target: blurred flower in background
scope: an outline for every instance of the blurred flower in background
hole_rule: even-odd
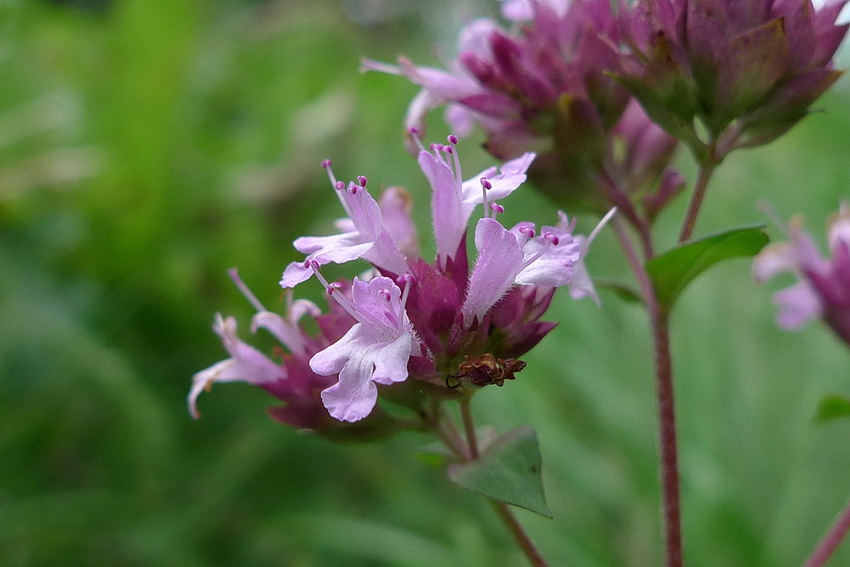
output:
[[[757,281],[764,281],[781,272],[790,272],[797,275],[799,282],[793,286],[779,292],[774,297],[774,302],[779,308],[777,319],[781,326],[788,329],[798,329],[814,318],[820,318],[850,347],[850,204],[845,200],[829,225],[828,240],[830,256],[824,259],[810,235],[803,230],[801,217],[792,218],[788,230],[789,241],[770,245],[759,254],[753,263],[753,272]]]

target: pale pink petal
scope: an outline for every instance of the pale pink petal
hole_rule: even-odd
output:
[[[383,218],[384,227],[400,250],[408,260],[418,258],[418,235],[411,215],[412,203],[409,193],[399,187],[390,187],[382,193],[379,202]]]
[[[463,209],[454,173],[445,160],[425,151],[419,153],[419,165],[431,184],[432,190],[432,208],[434,233],[437,246],[437,254],[441,257],[450,257],[455,253],[467,227],[468,215]]]
[[[301,330],[291,322],[285,319],[278,314],[266,311],[262,311],[255,314],[252,319],[251,331],[254,333],[260,328],[264,328],[270,333],[284,346],[293,354],[301,355],[305,354],[305,345],[304,336]]]
[[[510,288],[521,267],[523,254],[514,236],[497,221],[490,218],[481,218],[476,226],[475,239],[478,256],[475,266],[470,277],[467,295],[462,308],[465,326],[471,325],[474,319],[480,320],[493,305],[500,300]]]
[[[505,163],[497,171],[495,167],[489,168],[463,183],[463,200],[470,203],[479,204],[483,202],[483,196],[480,181],[480,177],[486,177],[492,186],[487,192],[487,197],[490,201],[504,199],[527,180],[526,172],[536,157],[536,153],[528,152],[519,157]]]
[[[574,299],[581,299],[589,296],[597,306],[601,306],[601,301],[596,291],[593,283],[586,268],[582,255],[573,265],[573,275],[571,280],[568,285],[570,295]],[[581,235],[574,236],[574,242],[582,249],[585,238]],[[562,223],[559,223],[559,228],[569,226],[565,214],[562,219]]]
[[[298,262],[291,262],[285,269],[279,283],[282,288],[292,288],[301,283],[310,279],[313,275],[312,269],[306,266],[304,261]]]
[[[566,285],[571,281],[574,272],[573,268],[580,256],[579,246],[574,242],[569,234],[552,227],[542,227],[541,235],[532,239],[523,247],[524,263],[529,263],[516,276],[515,283],[522,285],[537,285],[549,287],[558,287]],[[547,239],[546,234],[554,235],[558,240],[557,245]]]
[[[794,245],[790,242],[781,242],[768,245],[754,259],[752,268],[754,280],[760,283],[766,281],[779,273],[795,271],[798,266],[797,253]]]
[[[216,382],[227,382],[240,381],[257,385],[273,382],[287,378],[285,369],[268,358],[256,349],[240,341],[236,335],[236,322],[233,317],[223,318],[217,313],[214,329],[220,336],[225,347],[231,357],[195,374],[193,378],[193,383],[187,399],[191,415],[196,418],[199,416],[196,405],[197,399],[201,392],[208,389]]]
[[[382,384],[391,384],[397,382],[404,381],[408,376],[407,364],[411,354],[412,344],[412,336],[408,333],[404,333],[392,342],[387,344],[371,354],[374,362],[374,371],[371,378],[374,382]]]
[[[345,297],[336,297],[352,314],[358,321],[340,340],[314,355],[310,361],[311,370],[321,375],[339,374],[339,382],[322,392],[322,399],[332,416],[343,421],[356,421],[365,417],[375,405],[377,393],[373,382],[388,384],[404,380],[408,377],[407,367],[414,341],[411,325],[401,303],[401,290],[390,278],[379,276],[367,282],[355,279],[353,283],[350,304]]]
[[[367,417],[374,407],[377,401],[377,389],[375,385],[369,378],[371,371],[371,362],[362,359],[351,359],[341,372],[339,382],[321,392],[322,401],[332,417],[340,421],[355,422]]]
[[[777,319],[779,325],[790,330],[798,329],[821,314],[822,308],[819,297],[810,285],[804,280],[792,286],[778,292],[774,296],[774,302],[779,308]]]

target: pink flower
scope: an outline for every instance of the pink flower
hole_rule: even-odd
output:
[[[379,235],[386,243],[379,256],[351,253],[347,258],[371,261],[375,275],[354,282],[350,298],[338,292],[338,284],[327,282],[321,274],[322,259],[342,259],[353,246],[346,234],[328,237],[312,237],[307,241],[323,243],[321,248],[311,249],[306,261],[289,264],[281,282],[285,287],[303,279],[302,271],[309,269],[356,322],[343,337],[312,356],[310,366],[315,373],[336,378],[334,384],[322,391],[321,399],[333,418],[354,422],[371,415],[380,393],[379,385],[388,386],[411,378],[445,391],[447,368],[466,387],[481,387],[487,373],[470,361],[462,368],[476,368],[472,382],[463,380],[460,363],[470,360],[493,360],[493,368],[511,368],[509,379],[525,365],[513,359],[526,353],[555,325],[539,321],[556,287],[570,285],[576,268],[586,277],[577,296],[594,293],[580,262],[583,248],[573,237],[565,216],[557,227],[542,227],[539,236],[532,223],[521,223],[508,230],[495,218],[504,208],[493,200],[507,197],[522,184],[535,155],[529,153],[463,181],[454,135],[449,137],[449,145],[432,145],[430,151],[421,148],[418,161],[431,187],[434,231],[438,253],[433,265],[419,258],[408,197],[392,187],[377,201],[367,193],[365,182],[356,184],[356,196],[370,211],[368,229],[357,229],[359,234]],[[469,272],[465,238],[470,218],[478,204],[485,213],[476,223],[475,244],[478,254],[474,268]],[[504,376],[493,376],[493,383],[503,384]],[[385,258],[404,258],[392,266]],[[325,162],[335,188],[340,186]],[[514,292],[518,285],[529,291]],[[306,239],[295,240],[298,248]]]
[[[447,105],[446,118],[458,134],[466,135],[477,123],[486,134],[485,149],[500,159],[512,159],[532,151],[538,156],[528,173],[536,186],[561,203],[600,212],[617,205],[632,223],[639,223],[629,201],[634,197],[654,194],[661,184],[660,177],[669,164],[678,142],[649,119],[624,86],[610,76],[623,73],[620,24],[608,0],[511,0],[503,3],[503,15],[513,23],[507,30],[489,18],[473,21],[460,32],[458,57],[447,64],[447,70],[416,65],[402,56],[396,66],[365,59],[363,69],[402,75],[422,88],[409,107],[405,125],[421,132],[426,114],[436,106]],[[656,208],[670,201],[669,195],[651,204]]]
[[[789,229],[790,241],[773,244],[765,248],[756,258],[753,265],[754,278],[758,281],[764,281],[781,272],[792,272],[798,276],[799,282],[793,286],[779,292],[773,298],[779,308],[778,323],[786,329],[797,329],[816,317],[821,317],[843,341],[850,346],[850,204],[843,202],[835,219],[831,222],[828,237],[831,257],[826,259],[821,256],[810,235],[802,230],[802,224],[799,218],[792,219]]]
[[[335,343],[316,353],[310,360],[310,366],[317,374],[325,376],[339,375],[337,383],[322,391],[321,397],[331,416],[339,420],[352,422],[361,420],[371,413],[377,401],[376,383],[387,385],[405,380],[408,376],[407,365],[415,341],[413,331],[402,302],[400,289],[390,278],[377,277],[367,282],[354,278],[351,300],[334,291],[334,287],[328,286],[328,291],[357,321],[345,335]]]

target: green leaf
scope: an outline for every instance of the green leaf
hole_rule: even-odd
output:
[[[653,284],[660,308],[666,312],[671,310],[677,298],[690,282],[713,265],[728,258],[754,256],[766,245],[769,239],[763,231],[764,225],[759,225],[729,230],[706,238],[682,244],[649,260],[645,265]]]
[[[521,426],[506,433],[496,439],[476,460],[463,463],[456,463],[449,466],[448,475],[452,481],[462,487],[497,501],[518,506],[551,518],[552,514],[546,505],[541,478],[541,458],[536,433],[531,426]]]
[[[816,417],[816,421],[826,421],[838,418],[846,418],[850,417],[850,401],[846,398],[836,395],[831,395],[823,398],[820,403]]]

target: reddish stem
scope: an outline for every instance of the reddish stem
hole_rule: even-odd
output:
[[[699,173],[694,188],[694,192],[689,203],[685,218],[679,235],[678,242],[681,243],[689,239],[692,235],[709,182],[718,163],[710,156],[700,167]]]
[[[491,500],[492,505],[533,567],[548,567],[547,563],[528,535],[522,527],[507,504],[495,500]],[[468,443],[468,447],[461,453],[455,452],[458,459],[462,462],[476,459],[478,455],[478,445],[472,415],[470,409],[470,399],[466,398],[460,401],[461,414]]]
[[[626,227],[621,219],[614,218],[614,227],[630,266],[634,273],[642,292],[651,321],[654,351],[654,366],[656,382],[660,452],[660,479],[663,502],[663,512],[665,532],[666,567],[682,567],[683,563],[679,480],[675,407],[672,367],[669,340],[669,323],[667,315],[659,306],[651,280],[635,251]]]
[[[823,567],[837,548],[850,529],[850,505],[849,503],[832,525],[829,530],[809,557],[803,567]]]

